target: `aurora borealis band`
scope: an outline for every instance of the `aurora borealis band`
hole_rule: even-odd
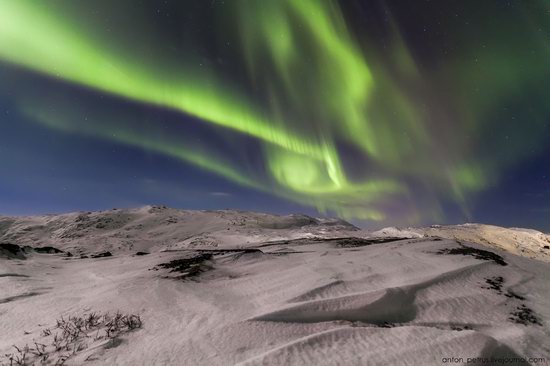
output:
[[[239,208],[281,212],[310,210],[364,222],[406,224],[476,220],[507,224],[521,209],[527,225],[543,227],[550,211],[549,155],[550,127],[550,2],[542,0],[520,2],[484,1],[322,1],[312,0],[116,1],[60,1],[0,0],[0,109],[2,168],[0,195],[6,211],[42,210],[156,203],[193,208]]]

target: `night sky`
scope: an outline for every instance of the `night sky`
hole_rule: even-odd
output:
[[[240,209],[270,212],[338,216],[366,227],[476,222],[550,230],[550,0],[474,0],[356,1],[284,0],[62,1],[0,0],[0,214],[35,214],[158,204],[187,209]]]

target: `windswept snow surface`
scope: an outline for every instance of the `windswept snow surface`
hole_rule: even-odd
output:
[[[407,238],[392,232],[377,240],[344,222],[312,219],[306,216],[278,216],[232,211],[198,212],[149,207],[133,210],[120,210],[98,213],[0,219],[0,241],[33,247],[54,246],[74,255],[37,253],[27,248],[24,258],[0,257],[0,355],[13,352],[12,346],[49,342],[52,336],[43,335],[45,327],[55,332],[56,319],[95,311],[140,314],[144,327],[120,336],[116,342],[89,341],[89,345],[67,359],[67,365],[444,365],[452,357],[466,365],[468,359],[493,360],[522,365],[521,357],[550,359],[550,264],[519,256],[491,245],[481,245],[464,240],[421,237],[425,232]],[[84,257],[107,250],[113,255],[97,259]],[[151,253],[136,257],[137,250]]]

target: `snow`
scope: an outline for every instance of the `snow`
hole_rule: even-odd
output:
[[[550,262],[550,236],[541,232],[532,229],[506,228],[491,225],[473,224],[466,224],[462,225],[440,226],[426,228],[408,229],[404,232],[412,231],[427,237],[438,237],[452,239],[462,241],[473,242],[493,248],[501,249],[515,254],[539,260]]]
[[[88,253],[92,251],[130,252],[142,250],[152,251],[193,247],[245,246],[270,240],[290,239],[320,235],[330,236],[359,230],[347,222],[335,219],[317,219],[303,215],[292,215],[282,216],[231,210],[213,211],[190,211],[173,209],[162,206],[145,206],[140,208],[124,210],[116,209],[100,212],[89,212],[27,217],[0,217],[0,240],[25,245],[51,246],[77,253]]]
[[[415,238],[419,238],[423,236],[423,235],[415,231],[393,227],[387,227],[374,232],[370,235],[377,237],[375,236],[385,237],[387,236],[392,237]]]
[[[12,346],[48,341],[40,332],[46,327],[54,330],[57,318],[94,311],[134,313],[142,316],[143,328],[121,335],[115,346],[104,343],[94,343],[66,360],[68,365],[324,365],[348,364],[391,365],[441,365],[443,357],[550,357],[550,263],[531,259],[515,240],[536,248],[539,232],[472,225],[423,229],[407,228],[408,235],[398,235],[398,229],[375,233],[360,231],[345,222],[314,219],[303,216],[280,216],[234,211],[185,211],[149,206],[141,209],[18,218],[0,218],[0,241],[36,247],[49,245],[72,252],[74,257],[28,252],[25,259],[0,258],[0,355],[13,351]],[[200,274],[192,276],[159,268],[159,264],[196,256],[198,251],[213,254],[200,267]],[[445,250],[463,246],[499,254],[507,265],[469,255],[441,254]],[[91,259],[78,256],[110,250],[114,256]],[[518,320],[524,305],[537,322]],[[392,241],[367,245],[369,237],[395,237]],[[359,237],[367,240],[338,241],[337,237]],[[150,255],[136,256],[138,250],[147,251]]]

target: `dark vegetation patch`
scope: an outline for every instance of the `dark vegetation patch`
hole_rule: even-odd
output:
[[[455,248],[443,249],[437,252],[437,254],[463,255],[468,256],[472,256],[477,259],[484,260],[491,260],[498,264],[502,266],[506,266],[507,264],[501,256],[489,251],[469,247],[462,245],[461,247]]]
[[[533,310],[528,308],[524,303],[516,308],[516,311],[512,312],[509,320],[516,323],[526,325],[534,324],[542,326],[542,322],[540,320],[536,315]]]
[[[13,345],[13,351],[0,357],[0,365],[37,365],[47,364],[56,366],[65,364],[69,359],[89,348],[94,348],[101,344],[105,348],[115,347],[123,342],[119,337],[127,333],[142,328],[142,321],[139,315],[116,312],[115,314],[106,313],[102,314],[93,312],[79,316],[62,317],[56,321],[55,328],[42,328],[39,337],[34,338],[32,345],[19,346]]]
[[[544,249],[550,249],[550,246],[548,245],[543,246]]]
[[[284,250],[273,252],[265,252],[257,248],[236,248],[232,249],[181,249],[165,250],[162,252],[186,252],[203,253],[215,255],[231,254],[235,254],[235,258],[238,258],[244,255],[251,254],[257,254],[275,256],[283,256],[289,254],[305,253],[304,252],[291,250]]]
[[[525,300],[525,297],[522,296],[517,294],[512,291],[509,290],[503,295],[509,298],[512,298],[520,300]]]
[[[162,252],[183,252],[181,251],[188,252],[199,253],[216,255],[231,254],[273,254],[271,253],[265,253],[261,250],[256,248],[234,248],[232,249],[185,249],[165,250]]]
[[[484,281],[488,284],[488,287],[484,287],[484,288],[496,291],[499,294],[506,296],[506,297],[515,299],[520,300],[525,300],[525,298],[508,289],[505,293],[503,290],[504,278],[500,276],[496,276],[498,277],[494,277],[488,278]]]
[[[403,238],[390,237],[378,238],[365,238],[350,237],[346,238],[326,239],[321,241],[335,242],[335,246],[339,248],[354,248],[372,245],[375,244],[380,244],[402,240]]]
[[[487,278],[486,282],[489,286],[485,288],[490,289],[497,291],[498,293],[502,293],[502,286],[504,281],[503,277],[500,276],[496,277]]]
[[[111,257],[112,255],[112,253],[108,251],[104,251],[106,252],[101,252],[96,254],[92,254],[91,257],[92,258],[96,258]]]
[[[214,257],[212,253],[200,253],[188,258],[184,258],[176,259],[166,263],[162,263],[153,268],[153,270],[165,269],[169,269],[171,274],[175,272],[181,274],[174,278],[181,279],[189,279],[197,276],[209,269],[205,266],[205,262],[210,260]]]

